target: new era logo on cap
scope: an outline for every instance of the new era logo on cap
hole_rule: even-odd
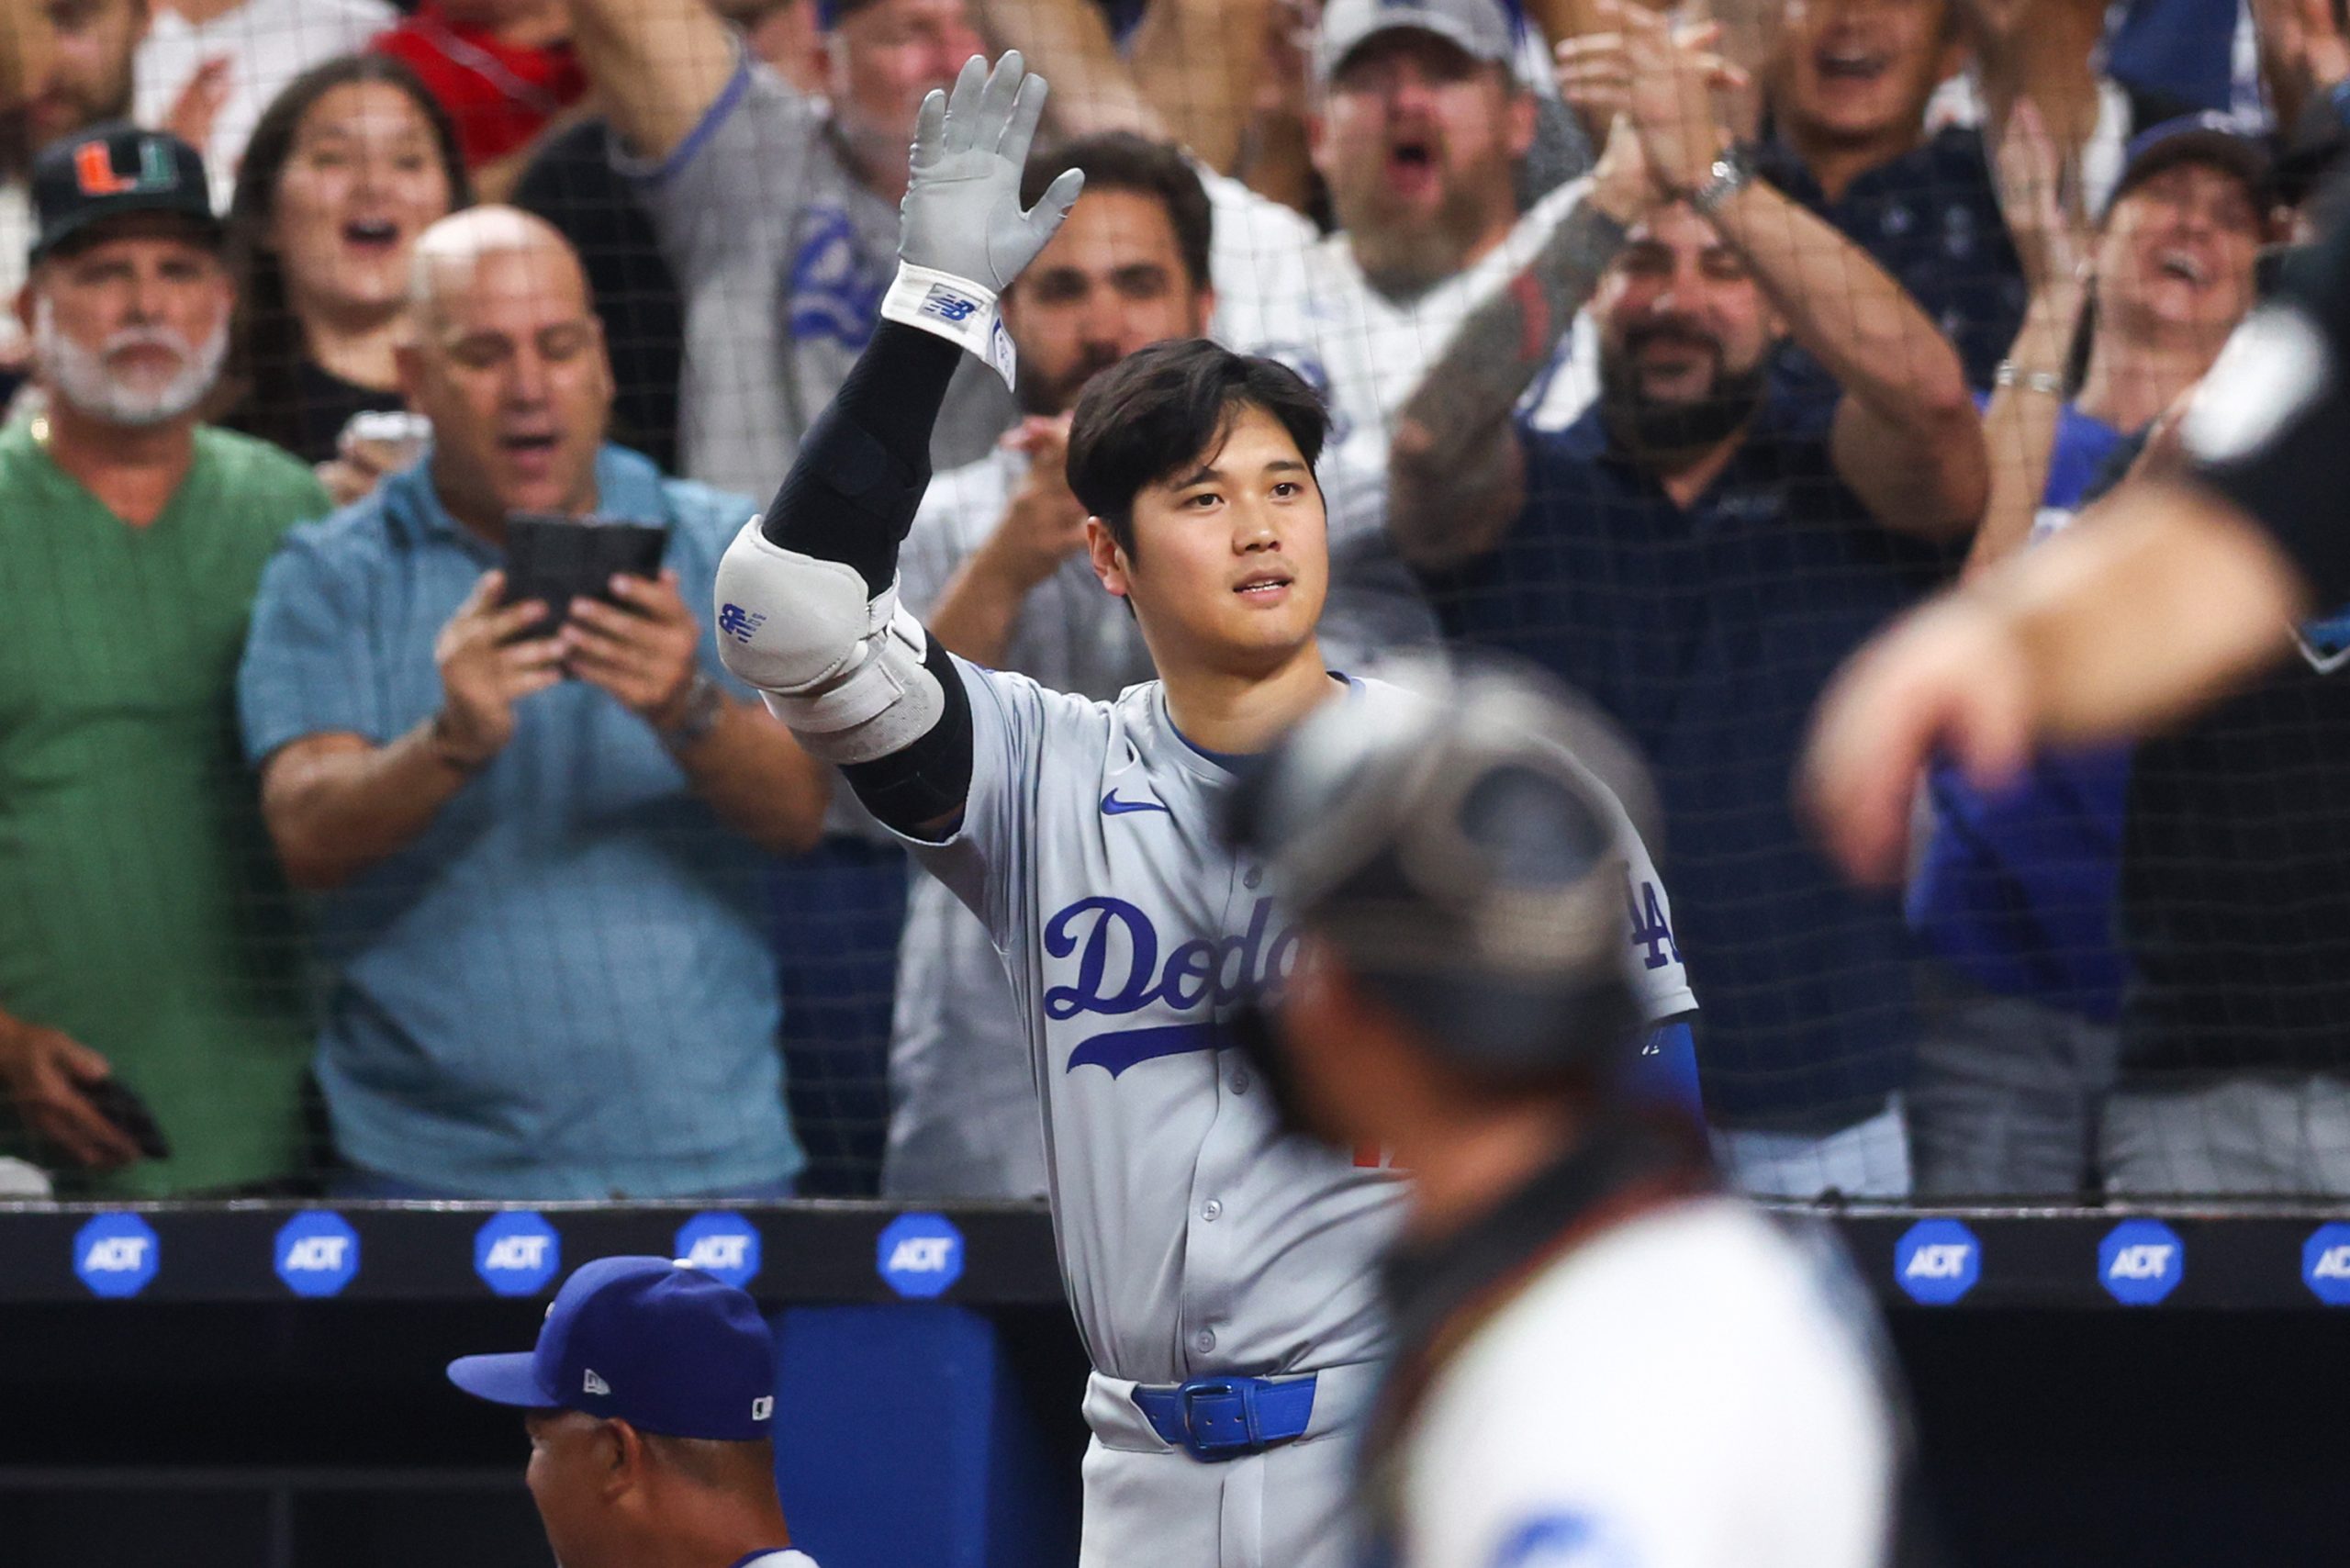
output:
[[[610,1384],[591,1368],[584,1372],[583,1391],[588,1394],[604,1396],[610,1395],[611,1392]]]

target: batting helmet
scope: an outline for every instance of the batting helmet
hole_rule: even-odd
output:
[[[1416,1025],[1430,1047],[1482,1077],[1500,1080],[1546,1078],[1567,1067],[1605,1071],[1629,1060],[1639,1019],[1627,939],[1626,823],[1616,799],[1575,757],[1577,736],[1589,734],[1589,718],[1530,678],[1491,669],[1427,676],[1422,700],[1370,711],[1360,701],[1331,702],[1297,728],[1236,791],[1227,827],[1237,849],[1261,861],[1285,913],[1332,948],[1353,976]]]

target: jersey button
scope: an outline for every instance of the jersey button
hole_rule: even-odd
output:
[[[1223,1211],[1223,1206],[1219,1200],[1211,1198],[1203,1204],[1201,1212],[1203,1221],[1213,1223],[1217,1219]]]
[[[1230,1080],[1230,1090],[1235,1094],[1245,1094],[1250,1086],[1250,1076],[1245,1069],[1236,1069]]]
[[[1250,866],[1244,873],[1243,883],[1247,889],[1255,890],[1260,885],[1263,874],[1261,868]]]
[[[1193,1338],[1193,1345],[1196,1351],[1203,1354],[1214,1350],[1216,1344],[1216,1337],[1213,1330],[1203,1329],[1196,1333]]]

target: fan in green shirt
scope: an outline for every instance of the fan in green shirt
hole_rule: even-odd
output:
[[[294,926],[236,739],[233,681],[259,573],[286,527],[329,510],[310,471],[274,447],[197,424],[196,412],[217,373],[230,296],[196,154],[168,137],[114,127],[44,154],[33,182],[40,225],[25,314],[50,403],[47,415],[0,432],[0,1072],[14,1110],[0,1112],[0,1151],[29,1153],[71,1191],[146,1195],[253,1185],[296,1175],[303,1151],[302,1080],[310,1044]],[[142,1159],[81,1092],[111,1074],[146,1101],[171,1146],[170,1159]]]

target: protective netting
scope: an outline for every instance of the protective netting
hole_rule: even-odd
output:
[[[532,1198],[857,1193],[1029,1196],[1045,1182],[1030,1049],[986,932],[793,746],[718,662],[711,575],[870,336],[891,274],[914,106],[976,50],[1018,45],[1056,87],[1033,188],[1074,161],[1091,183],[1067,229],[1006,297],[1020,389],[966,364],[937,426],[933,490],[904,553],[904,598],[958,654],[1104,699],[1151,673],[1135,619],[1101,588],[1060,464],[1078,389],[1142,343],[1200,333],[1292,365],[1330,405],[1328,663],[1361,674],[1432,645],[1505,650],[1575,686],[1645,753],[1662,808],[1662,878],[1628,912],[1647,952],[1687,965],[1706,1105],[1727,1169],[1758,1193],[1865,1198],[2350,1192],[2350,828],[2335,801],[2345,725],[2339,620],[2307,626],[2296,662],[2135,750],[2048,757],[2011,787],[1932,774],[1903,890],[1858,891],[1815,846],[1792,777],[1822,687],[1874,630],[1963,575],[2023,554],[2166,451],[2162,427],[2253,302],[2261,247],[2305,238],[2350,66],[2340,8],[2206,0],[1731,0],[1667,28],[1596,3],[1482,0],[11,0],[0,8],[0,286],[29,285],[0,346],[0,973],[6,1180],[114,1195],[255,1191]],[[554,638],[502,599],[589,599]],[[662,530],[581,544],[548,511]],[[485,217],[419,241],[452,211],[507,202],[551,228]],[[201,151],[217,237],[164,130]]]

